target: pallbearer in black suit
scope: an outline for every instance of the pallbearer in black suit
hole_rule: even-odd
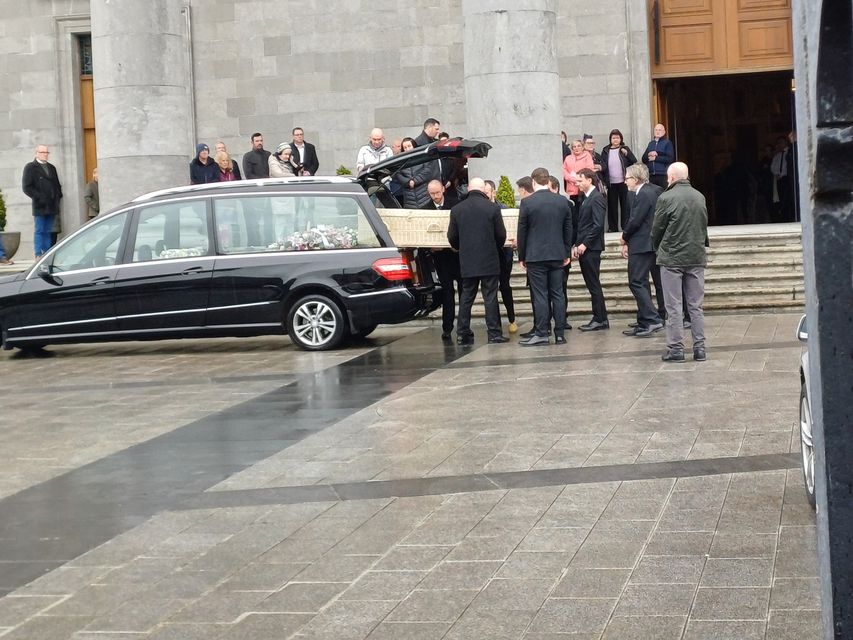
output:
[[[456,315],[456,295],[462,291],[459,256],[457,252],[452,249],[437,249],[432,251],[433,263],[441,285],[442,307],[442,341],[450,341]],[[424,210],[450,210],[457,200],[450,201],[442,184],[439,180],[432,180],[426,185],[431,201],[420,208]]]
[[[502,335],[497,293],[499,284],[500,264],[498,250],[506,243],[506,231],[499,206],[489,200],[485,193],[485,183],[480,177],[469,180],[468,197],[451,208],[447,237],[451,246],[459,251],[462,280],[457,331],[457,342],[462,345],[473,344],[473,333],[470,328],[471,308],[478,289],[480,290],[484,301],[489,343],[503,343],[509,340]]]
[[[591,331],[609,329],[609,324],[604,296],[600,281],[600,270],[601,254],[604,249],[604,232],[607,210],[607,203],[604,196],[598,187],[599,183],[597,175],[593,170],[585,168],[578,171],[578,187],[585,197],[580,207],[577,240],[573,252],[574,257],[579,261],[583,278],[591,297],[593,317],[590,322],[579,327],[583,331]]]
[[[572,231],[572,221],[571,210],[567,199],[549,191],[549,172],[543,168],[536,168],[531,175],[534,193],[522,200],[520,205],[517,236],[519,260],[528,273],[534,309],[535,334],[519,342],[523,346],[549,345],[550,324],[553,317],[555,341],[559,344],[565,344],[564,334],[566,323],[566,299],[563,288],[563,267],[569,263],[571,253]]]
[[[655,263],[655,255],[651,240],[651,231],[657,199],[662,190],[659,186],[649,183],[649,169],[643,164],[635,164],[627,167],[625,180],[629,191],[634,194],[629,217],[620,239],[622,247],[622,255],[628,259],[628,269],[629,287],[637,303],[637,326],[622,332],[626,335],[640,337],[650,337],[663,327],[663,322],[652,301],[649,283],[649,274]]]

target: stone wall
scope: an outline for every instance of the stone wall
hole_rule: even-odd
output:
[[[462,51],[462,0],[338,0],[332,12],[325,0],[191,0],[195,139],[213,144],[221,138],[237,158],[249,148],[248,136],[256,130],[264,133],[267,149],[289,139],[292,126],[304,127],[307,140],[317,145],[321,173],[332,174],[340,164],[354,169],[356,152],[374,126],[384,127],[387,139],[417,134],[425,117],[436,117],[451,135],[476,135],[477,123],[466,122]],[[82,154],[79,131],[75,131],[75,72],[71,38],[76,29],[86,27],[89,11],[88,0],[28,1],[0,0],[4,18],[0,25],[0,113],[0,144],[0,181],[9,209],[9,228],[23,231],[23,242],[31,243],[32,228],[28,199],[20,192],[20,175],[37,142],[49,144],[65,190],[63,217],[66,231],[76,227],[84,216]],[[599,0],[593,3],[558,0],[558,55],[563,129],[573,138],[589,131],[602,146],[611,127],[621,128],[632,148],[644,146],[650,130],[650,94],[645,10],[646,0]],[[195,153],[187,141],[187,162]],[[29,243],[20,251],[25,257],[32,251]]]

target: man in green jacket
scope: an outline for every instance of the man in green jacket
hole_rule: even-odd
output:
[[[690,184],[687,164],[675,162],[669,166],[667,173],[668,187],[657,201],[652,231],[652,242],[657,255],[657,263],[661,268],[661,277],[667,314],[666,334],[667,350],[662,357],[662,361],[681,362],[685,361],[683,341],[684,333],[682,310],[682,293],[691,318],[691,328],[693,339],[693,360],[706,361],[703,308],[705,267],[707,263],[706,248],[709,244],[707,229],[707,210],[705,197]]]

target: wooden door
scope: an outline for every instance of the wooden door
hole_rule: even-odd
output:
[[[85,179],[88,183],[92,178],[92,171],[97,163],[95,120],[93,90],[93,79],[91,75],[80,75],[80,82],[81,116],[81,123],[83,138],[85,170]]]
[[[791,18],[791,0],[650,0],[653,77],[673,77],[691,75],[783,70],[793,69]]]

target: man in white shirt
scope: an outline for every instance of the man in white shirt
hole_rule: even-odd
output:
[[[386,145],[383,131],[379,128],[374,128],[370,134],[369,143],[361,147],[358,152],[356,162],[356,174],[360,173],[365,169],[393,156],[391,148]]]

